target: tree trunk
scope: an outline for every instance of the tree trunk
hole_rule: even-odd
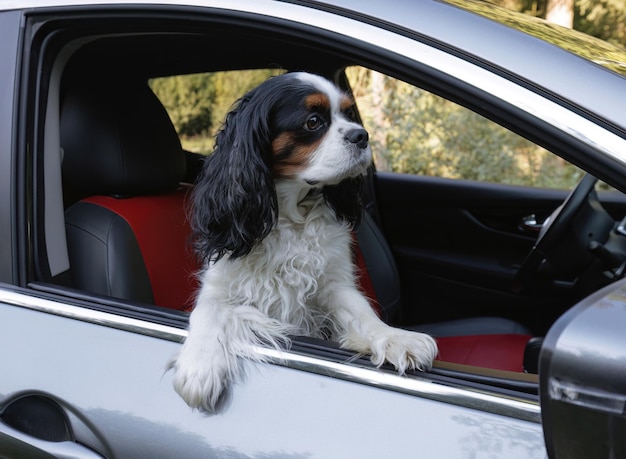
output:
[[[386,118],[384,109],[385,103],[384,97],[385,91],[385,80],[384,75],[376,71],[370,71],[370,78],[372,101],[372,106],[374,110],[372,116],[373,126],[376,126],[374,132],[370,132],[371,142],[374,155],[374,160],[378,170],[382,170],[386,171],[390,170],[390,166],[387,151],[387,145],[386,128],[390,123]]]
[[[546,10],[546,20],[559,25],[570,28],[573,28],[574,12],[574,0],[548,0]]]

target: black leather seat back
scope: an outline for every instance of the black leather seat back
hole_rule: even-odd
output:
[[[92,85],[80,83],[68,89],[62,105],[61,122],[61,142],[64,150],[63,177],[66,201],[73,203],[66,211],[66,228],[70,258],[70,270],[74,286],[93,293],[181,309],[190,308],[197,265],[188,245],[189,229],[185,215],[186,189],[179,184],[186,175],[186,159],[175,129],[166,111],[145,82],[133,82],[122,85],[101,83]]]

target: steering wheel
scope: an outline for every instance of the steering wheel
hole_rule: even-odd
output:
[[[514,292],[519,292],[524,288],[543,262],[549,255],[551,250],[555,243],[562,235],[569,225],[576,214],[587,200],[590,194],[594,189],[597,179],[590,174],[586,174],[569,194],[564,201],[545,221],[533,247],[522,263],[513,280],[512,288]]]

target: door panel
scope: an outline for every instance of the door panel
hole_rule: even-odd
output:
[[[271,364],[246,365],[245,377],[233,386],[218,412],[210,415],[191,410],[172,389],[171,373],[165,371],[167,362],[180,346],[175,342],[37,311],[0,302],[0,324],[4,325],[0,338],[0,353],[5,370],[0,381],[0,412],[16,398],[34,394],[43,396],[59,405],[68,418],[78,445],[108,458],[198,458],[227,457],[231,458],[270,457],[290,458],[403,457],[417,447],[426,456],[434,458],[458,458],[484,451],[485,441],[505,445],[507,458],[545,457],[541,424],[475,410],[394,391]],[[17,449],[7,442],[0,441],[0,457],[23,458],[30,447],[26,442]],[[28,295],[21,295],[20,304],[28,305]],[[391,442],[380,440],[393,437]]]
[[[381,225],[397,261],[402,280],[406,323],[429,322],[478,315],[493,315],[512,318],[526,324],[537,334],[543,334],[551,323],[572,302],[570,289],[567,284],[545,285],[531,293],[514,294],[511,289],[513,276],[536,239],[536,233],[522,228],[523,219],[534,214],[540,223],[566,198],[568,190],[553,190],[380,172],[376,176],[376,187]],[[626,208],[620,193],[619,198],[609,200],[607,208],[617,215]]]

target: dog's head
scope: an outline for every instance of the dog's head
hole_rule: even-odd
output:
[[[246,255],[254,245],[267,236],[276,223],[278,210],[275,181],[290,181],[304,188],[321,188],[328,205],[335,211],[337,218],[355,225],[361,216],[360,191],[363,176],[371,162],[367,131],[356,121],[353,100],[329,81],[317,75],[299,72],[285,74],[271,78],[242,97],[228,115],[217,137],[215,150],[208,158],[194,191],[194,207],[191,221],[196,248],[204,259],[218,259],[228,253],[232,259]]]
[[[328,81],[318,76],[305,73],[294,73],[271,79],[257,89],[258,95],[267,101],[271,106],[265,106],[270,123],[268,134],[271,142],[269,151],[273,176],[278,179],[286,178],[302,180],[312,185],[335,185],[347,178],[362,175],[371,160],[371,156],[368,146],[368,133],[354,118],[355,113],[353,100]],[[274,92],[274,101],[269,94]]]

